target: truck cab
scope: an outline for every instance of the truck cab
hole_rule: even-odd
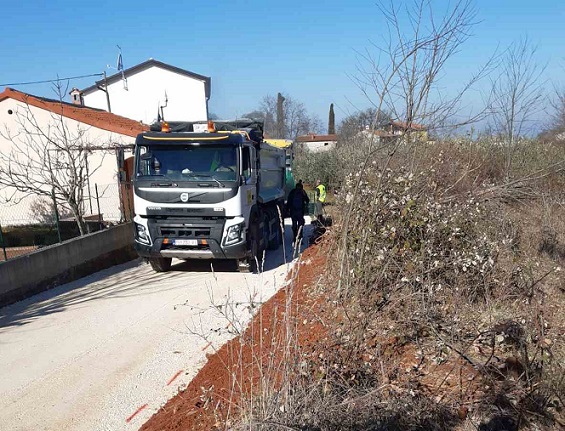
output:
[[[218,124],[186,123],[165,123],[139,135],[136,140],[133,182],[134,200],[135,247],[139,255],[147,259],[156,272],[168,271],[172,258],[187,259],[234,259],[240,269],[250,268],[259,260],[264,249],[278,246],[283,238],[280,229],[280,207],[284,204],[285,152],[262,142],[262,124],[240,120]]]

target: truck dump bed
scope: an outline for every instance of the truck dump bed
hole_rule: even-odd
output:
[[[286,154],[285,150],[274,146],[264,141],[260,144],[260,166],[259,171],[261,179],[259,185],[259,202],[264,203],[270,202],[274,200],[285,198],[285,182],[286,160]]]

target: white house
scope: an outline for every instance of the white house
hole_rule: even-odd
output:
[[[310,135],[298,136],[296,139],[297,144],[307,149],[312,152],[321,152],[329,150],[336,147],[337,141],[337,134],[322,135],[308,134]]]
[[[158,115],[163,115],[165,120],[174,121],[199,121],[208,119],[208,101],[210,97],[211,81],[209,77],[203,76],[153,59],[149,60],[108,77],[83,90],[74,90],[71,94],[74,103],[108,111],[149,125],[158,119]]]
[[[36,145],[39,149],[43,145],[51,150],[40,153],[42,157],[52,157],[56,164],[57,152],[53,147],[57,144],[46,145],[48,140],[57,141],[63,132],[67,134],[75,145],[87,145],[91,150],[87,158],[90,174],[88,190],[84,190],[85,200],[83,204],[87,214],[98,214],[96,198],[96,189],[98,189],[100,210],[105,220],[119,220],[121,216],[120,188],[117,177],[118,167],[116,155],[116,148],[130,147],[124,157],[131,156],[131,148],[137,134],[149,128],[142,123],[100,110],[35,96],[7,88],[0,95],[0,163],[4,164],[8,155],[18,153],[20,158],[34,159],[38,157],[38,152],[29,150]],[[0,221],[1,225],[24,224],[36,221],[31,208],[39,196],[29,196],[20,201],[23,195],[11,188],[0,186]],[[6,198],[12,198],[10,202],[6,202]]]

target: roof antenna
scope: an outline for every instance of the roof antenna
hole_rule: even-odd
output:
[[[123,65],[122,51],[120,46],[116,45],[119,51],[119,53],[117,61],[117,70],[121,72],[123,85],[125,90],[127,91],[128,89],[127,79],[125,77]]]
[[[116,45],[119,51],[115,69],[113,66],[107,65],[107,68],[116,70],[121,73],[124,90],[128,91],[128,86],[126,77],[125,77],[123,64],[122,51],[120,46]]]

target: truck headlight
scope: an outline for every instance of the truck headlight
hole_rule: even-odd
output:
[[[239,242],[241,239],[242,234],[244,226],[243,224],[238,224],[236,225],[230,226],[227,231],[225,242],[226,246],[227,245]]]
[[[149,234],[147,231],[146,227],[140,224],[136,223],[135,222],[136,230],[136,239],[141,243],[145,244],[150,245],[150,241]]]

